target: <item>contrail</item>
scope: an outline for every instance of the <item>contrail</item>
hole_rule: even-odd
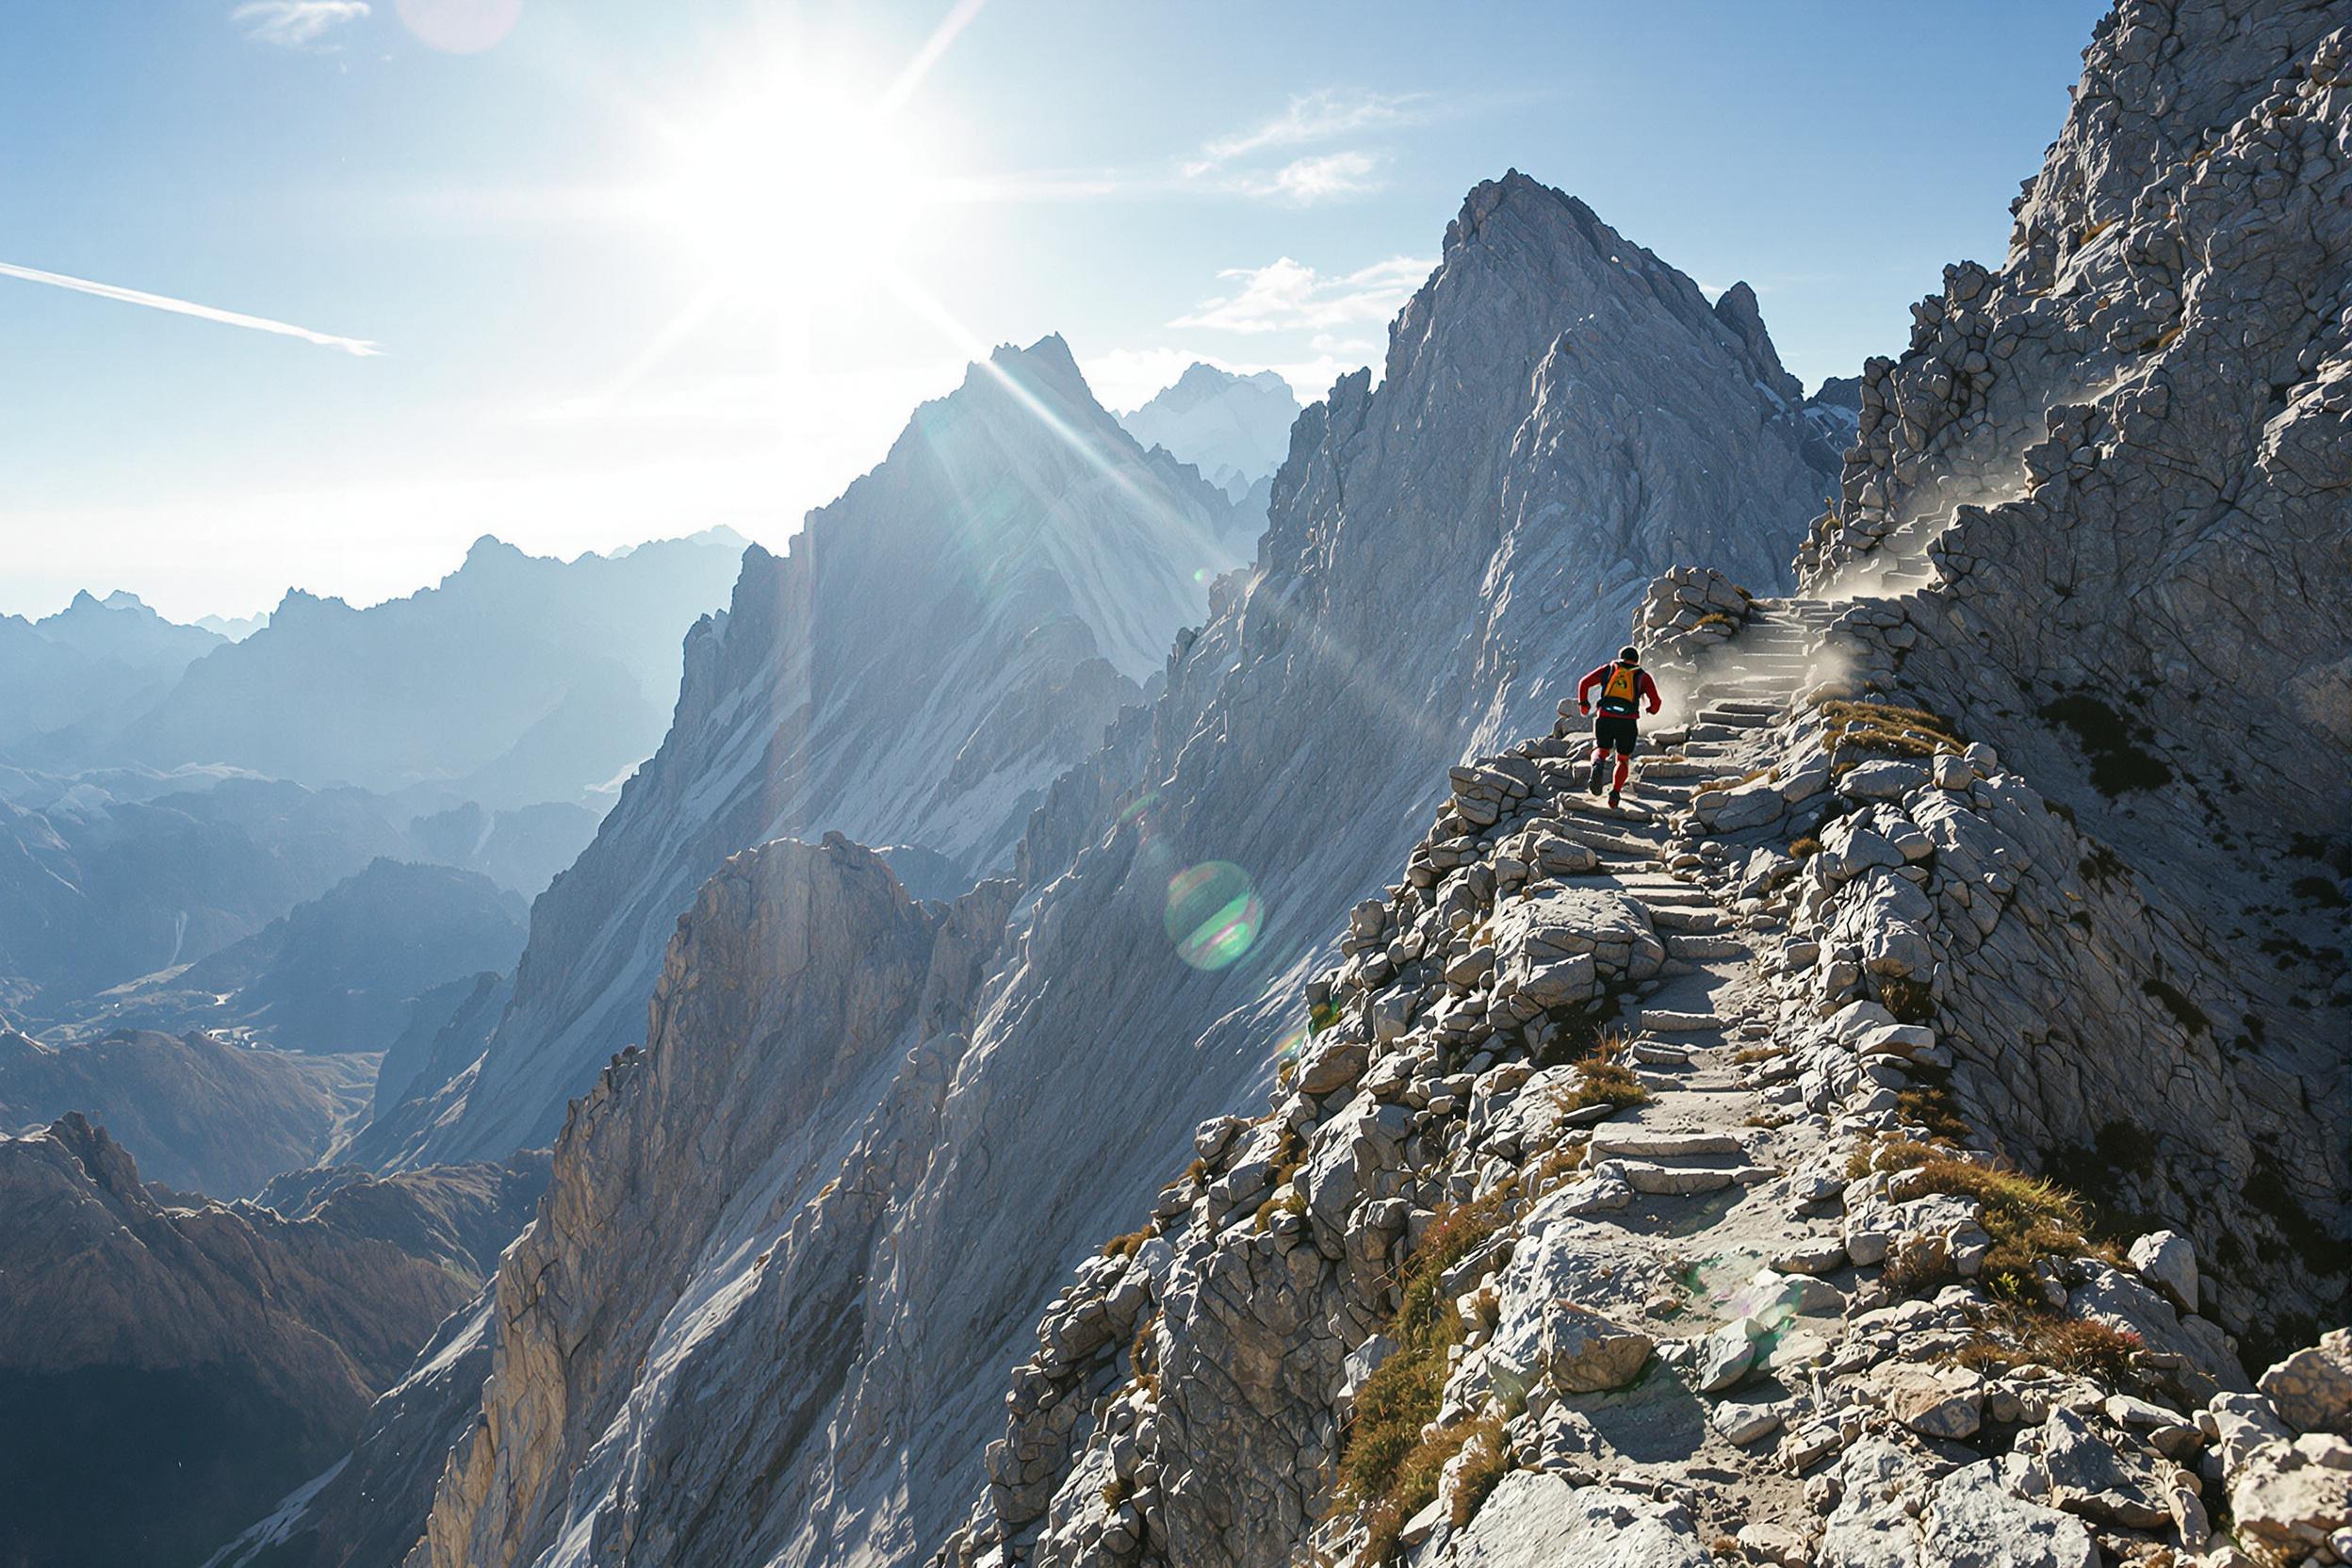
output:
[[[373,342],[313,331],[296,325],[62,274],[0,262],[0,275],[8,276],[235,326],[296,337],[318,345],[338,349],[357,356],[377,356],[384,351]]]

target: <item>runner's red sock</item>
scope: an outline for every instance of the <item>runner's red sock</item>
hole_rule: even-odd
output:
[[[1625,784],[1629,776],[1630,759],[1628,755],[1619,754],[1616,763],[1613,788],[1617,791],[1622,791]]]

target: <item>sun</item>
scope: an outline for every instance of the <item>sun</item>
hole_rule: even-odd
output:
[[[873,278],[893,264],[926,205],[934,170],[916,143],[921,130],[905,112],[886,112],[874,95],[805,71],[775,70],[677,124],[645,193],[645,218],[713,283],[762,291],[813,285],[840,286]]]

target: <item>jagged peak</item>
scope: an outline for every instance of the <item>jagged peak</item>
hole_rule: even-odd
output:
[[[522,560],[532,559],[518,547],[501,540],[492,533],[486,532],[477,538],[468,547],[463,564],[470,565],[478,562]]]
[[[143,1204],[147,1199],[132,1154],[80,1111],[70,1111],[48,1127],[47,1133],[87,1173],[91,1182],[101,1189],[122,1197],[136,1196]]]
[[[337,596],[319,596],[303,589],[289,586],[271,613],[271,625],[276,627],[287,617],[335,611],[351,611],[348,601]]]

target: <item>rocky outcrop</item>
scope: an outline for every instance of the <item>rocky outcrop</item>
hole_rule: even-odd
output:
[[[481,1262],[517,1223],[538,1184],[529,1166],[436,1172],[332,1195],[300,1220],[250,1205],[163,1200],[143,1183],[128,1152],[79,1116],[69,1116],[38,1136],[0,1139],[0,1450],[10,1477],[10,1505],[0,1512],[0,1560],[59,1565],[194,1561],[350,1445],[375,1392],[395,1380],[439,1321],[476,1290]]]
[[[415,1119],[433,1130],[396,1160],[483,1156],[549,1136],[611,1053],[642,1037],[644,1004],[674,921],[727,855],[780,835],[840,829],[871,843],[906,845],[949,858],[970,881],[1009,863],[1025,817],[1054,778],[1091,750],[1119,709],[1138,699],[1176,629],[1200,613],[1208,577],[1230,563],[1216,539],[1227,505],[1186,467],[1146,454],[1093,400],[1061,339],[1052,336],[1024,351],[1001,350],[951,396],[920,409],[884,463],[811,517],[786,557],[749,550],[730,612],[695,628],[671,732],[578,861],[537,903],[511,1007],[474,1072]]]
[[[251,1195],[274,1174],[322,1158],[338,1130],[364,1113],[371,1063],[365,1057],[325,1056],[237,1047],[201,1032],[179,1036],[127,1030],[72,1044],[49,1045],[0,1027],[0,1133],[31,1134],[71,1112],[80,1112],[143,1153],[148,1176],[173,1188],[229,1198]]]
[[[1204,1120],[1189,1166],[1053,1299],[1010,1382],[972,1511],[938,1558],[940,1567],[1409,1560],[1432,1566],[1571,1560],[1930,1565],[2330,1561],[2346,1513],[2352,1360],[2341,1332],[2248,1382],[2233,1340],[2199,1305],[2238,1294],[2171,1232],[2111,1250],[2089,1243],[2082,1200],[2005,1168],[1953,1095],[1957,1025],[1902,983],[1923,972],[1931,903],[1982,864],[2029,877],[2040,802],[1985,746],[1936,745],[1932,764],[1880,755],[1823,722],[1806,662],[1763,633],[1827,619],[1829,607],[1760,600],[1704,668],[1693,721],[1662,731],[1625,809],[1599,810],[1585,792],[1576,723],[1452,771],[1452,795],[1389,892],[1349,911],[1340,964],[1303,988],[1312,1030],[1259,1117]],[[2038,929],[2040,912],[2005,897],[1984,900],[1989,931]],[[1751,787],[1776,802],[1731,831],[1708,822]]]
[[[2032,780],[2060,820],[2006,826],[2034,838],[2034,901],[2054,925],[1981,949],[1970,934],[1935,951],[1938,1000],[1965,1032],[1959,1085],[2021,1160],[2086,1164],[2120,1209],[2164,1217],[2242,1268],[2260,1260],[2268,1278],[2222,1308],[2232,1325],[2342,1309],[2352,1158],[2324,1110],[2350,1096],[2342,919],[2352,612],[2332,587],[2352,566],[2352,60],[2341,8],[2291,1],[2227,6],[2125,3],[2097,29],[2066,126],[2020,200],[2006,262],[1948,268],[1942,293],[1919,304],[1908,351],[1865,368],[1860,432],[1835,505],[1800,553],[1807,582],[1827,596],[1866,596],[1838,628],[1849,691],[1931,712]]]

